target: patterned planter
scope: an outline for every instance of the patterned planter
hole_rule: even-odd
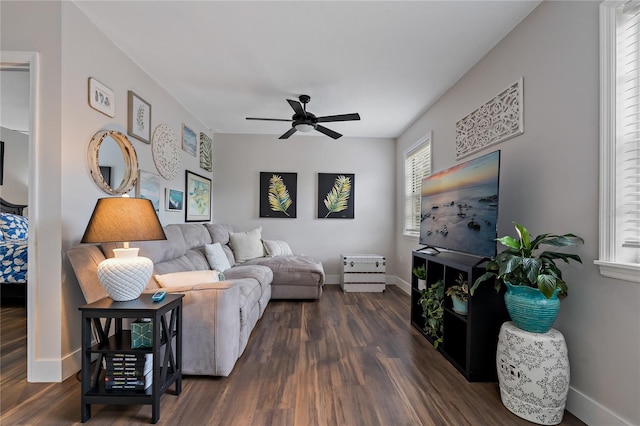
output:
[[[496,360],[501,399],[505,407],[518,416],[532,422],[544,425],[554,425],[562,422],[570,381],[570,370],[567,349],[563,334],[553,328],[546,333],[532,333],[521,330],[511,322],[505,322],[501,327],[497,349]]]
[[[506,307],[512,320],[517,327],[525,331],[537,333],[545,333],[551,329],[559,312],[560,305],[560,301],[557,296],[559,289],[557,289],[549,300],[536,288],[525,286],[515,285],[505,282],[507,289],[504,298]]]

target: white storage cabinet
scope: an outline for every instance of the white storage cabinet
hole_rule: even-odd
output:
[[[363,255],[345,254],[341,256],[341,287],[344,292],[383,292],[385,289],[386,275],[386,260],[384,256],[378,255]]]

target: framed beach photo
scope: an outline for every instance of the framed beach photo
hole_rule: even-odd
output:
[[[211,179],[206,178],[190,171],[186,169],[185,174],[185,190],[186,194],[185,211],[185,222],[206,222],[211,220]]]
[[[137,198],[150,199],[157,213],[160,209],[160,176],[150,172],[139,170],[139,177],[137,183]]]
[[[151,140],[151,105],[132,91],[128,91],[128,118],[127,133],[131,136],[145,143],[149,144]]]
[[[89,99],[89,105],[98,111],[110,117],[115,117],[115,93],[109,88],[95,79],[90,77],[88,81],[89,91],[88,95]]]
[[[183,123],[182,126],[182,149],[195,157],[197,150],[197,138],[196,134],[193,130]]]
[[[183,209],[184,192],[169,188],[165,188],[165,211],[172,211],[176,212],[184,210]]]

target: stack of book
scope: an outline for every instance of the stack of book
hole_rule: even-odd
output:
[[[153,355],[149,353],[147,354],[123,353],[114,353],[105,355],[104,362],[104,367],[106,372],[105,379],[105,385],[107,390],[145,390],[152,384],[153,374],[152,368],[153,364]]]

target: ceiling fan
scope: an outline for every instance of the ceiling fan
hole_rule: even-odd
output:
[[[306,95],[299,95],[299,101],[287,99],[287,101],[295,112],[291,119],[256,118],[248,117],[245,119],[250,120],[281,121],[291,122],[292,128],[278,138],[281,139],[287,139],[297,131],[304,132],[308,132],[312,130],[318,131],[334,139],[339,139],[342,135],[317,123],[360,120],[360,117],[358,113],[345,114],[328,116],[317,117],[313,114],[306,111],[306,105],[310,100],[310,96]]]

